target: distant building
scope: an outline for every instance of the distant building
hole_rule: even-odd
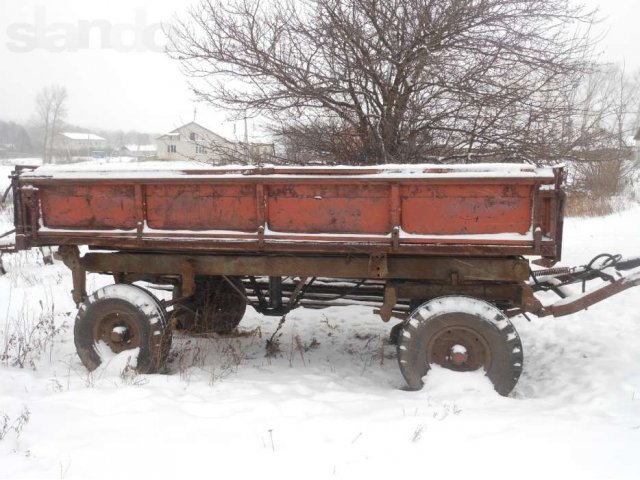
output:
[[[262,160],[274,156],[274,145],[262,143],[238,143],[232,142],[195,122],[190,122],[176,129],[157,138],[156,142],[158,159],[165,160],[192,160],[215,163],[226,163]]]
[[[63,132],[55,136],[53,145],[54,151],[64,155],[91,155],[91,151],[104,151],[107,146],[107,139],[91,133],[85,133]]]
[[[132,144],[128,145],[125,145],[120,148],[120,156],[129,156],[134,157],[140,159],[148,159],[155,158],[157,154],[157,144],[141,145]]]

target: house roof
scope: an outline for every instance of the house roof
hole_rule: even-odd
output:
[[[60,135],[73,140],[89,140],[102,141],[106,141],[106,139],[97,135],[90,133],[63,132],[61,132]]]
[[[170,137],[174,136],[179,135],[181,130],[193,126],[195,126],[206,131],[213,139],[217,141],[227,143],[231,143],[227,139],[196,122],[192,121],[158,137],[158,139],[165,137]]]

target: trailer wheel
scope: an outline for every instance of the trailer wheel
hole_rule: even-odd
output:
[[[104,344],[115,354],[128,350],[139,348],[136,369],[139,373],[152,373],[157,371],[165,364],[171,343],[171,328],[164,311],[155,297],[141,287],[124,284],[114,284],[100,289],[87,298],[80,308],[76,317],[74,329],[74,339],[78,355],[87,369],[91,371],[97,368],[102,362],[99,344]]]
[[[419,390],[423,385],[422,379],[428,372],[432,363],[456,371],[472,371],[483,368],[499,394],[507,396],[515,386],[521,374],[523,362],[523,351],[520,339],[509,319],[499,310],[487,302],[469,297],[457,296],[446,296],[429,300],[414,310],[404,324],[399,336],[397,350],[400,369],[410,389]]]
[[[165,333],[162,337],[162,351],[159,357],[163,359],[161,365],[166,364],[166,360],[168,357],[170,351],[172,340],[172,330],[173,326],[163,304],[157,296],[149,290],[136,284],[128,284],[144,292],[152,298],[161,313],[165,319],[166,327]]]
[[[246,311],[246,300],[244,295],[245,289],[240,280],[236,278],[230,278],[234,286],[230,285],[228,281],[221,277],[196,278],[196,288],[194,299],[182,306],[182,318],[188,328],[197,331],[212,332],[220,334],[230,333],[238,326]]]

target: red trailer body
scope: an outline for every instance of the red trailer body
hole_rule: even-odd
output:
[[[34,228],[19,232],[18,241],[30,245],[84,244],[121,248],[137,248],[143,245],[176,248],[184,251],[203,250],[343,252],[383,251],[388,253],[486,255],[538,255],[555,261],[560,255],[561,211],[560,172],[521,165],[501,166],[476,165],[457,167],[417,166],[413,167],[328,169],[286,168],[232,170],[100,171],[81,171],[40,168],[19,176],[20,189],[32,192],[33,209],[24,211]]]

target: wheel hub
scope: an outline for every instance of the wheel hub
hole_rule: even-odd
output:
[[[467,362],[469,357],[467,350],[463,345],[455,344],[450,350],[448,358],[453,364],[457,366],[461,366]]]
[[[111,340],[116,343],[127,342],[131,340],[131,335],[128,329],[124,326],[117,326],[112,329],[110,336]]]
[[[115,311],[106,315],[96,323],[96,329],[94,335],[95,341],[103,341],[116,353],[135,348],[140,346],[141,342],[139,329],[133,317],[129,314],[125,312]]]
[[[490,350],[485,339],[476,331],[467,327],[457,326],[450,326],[435,333],[427,346],[428,360],[429,364],[436,364],[449,369],[457,371],[473,371],[483,367],[487,370],[491,363],[491,359]]]

